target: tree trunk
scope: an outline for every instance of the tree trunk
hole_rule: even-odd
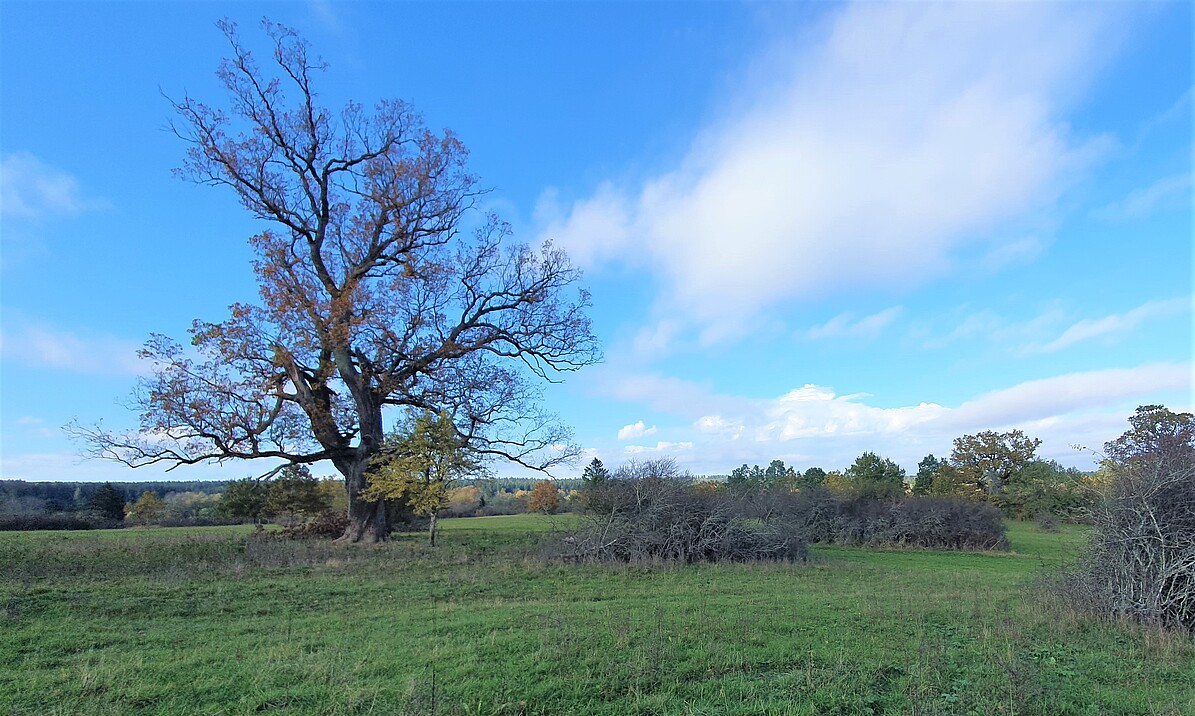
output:
[[[430,536],[430,546],[434,547],[436,538],[436,525],[437,515],[435,511],[433,511],[430,516],[429,532]]]
[[[384,499],[373,502],[366,501],[361,495],[367,485],[366,470],[369,460],[358,460],[342,468],[349,501],[348,524],[343,535],[335,541],[342,543],[377,543],[387,541],[389,536],[388,516]]]

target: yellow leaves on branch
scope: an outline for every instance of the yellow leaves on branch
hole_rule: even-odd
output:
[[[437,414],[427,413],[418,417],[408,431],[388,438],[382,453],[375,459],[369,485],[361,495],[367,500],[391,499],[404,501],[416,515],[432,515],[445,506],[448,498],[448,489],[452,482],[478,470],[479,466],[471,457],[465,440],[461,438],[447,412]]]

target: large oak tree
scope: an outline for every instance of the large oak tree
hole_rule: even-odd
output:
[[[271,458],[295,465],[329,460],[344,477],[351,517],[344,541],[384,541],[388,527],[384,499],[368,499],[372,460],[384,443],[384,410],[445,412],[479,459],[503,458],[544,470],[576,455],[567,430],[539,407],[539,385],[599,359],[599,350],[587,317],[588,295],[577,286],[580,275],[560,249],[511,245],[508,225],[473,208],[480,191],[466,164],[467,151],[452,132],[430,132],[415,109],[400,101],[381,101],[372,110],[351,102],[337,113],[319,104],[314,83],[325,66],[311,55],[307,44],[289,28],[262,22],[274,48],[266,71],[242,42],[233,23],[219,23],[232,48],[217,73],[229,96],[223,109],[186,97],[176,103],[175,133],[190,145],[180,175],[195,182],[232,189],[246,209],[270,227],[251,238],[261,301],[234,304],[223,322],[194,322],[190,351],[164,336],[151,337],[141,354],[156,366],[134,394],[140,429],[123,433],[75,426],[94,454],[133,466],[194,464],[214,460]]]

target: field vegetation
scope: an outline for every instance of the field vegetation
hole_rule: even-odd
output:
[[[693,564],[564,564],[551,556],[560,531],[576,527],[577,515],[532,515],[441,520],[440,543],[433,549],[422,534],[397,535],[387,544],[343,546],[324,540],[281,539],[256,533],[251,526],[0,533],[0,714],[22,714],[1195,714],[1195,644],[1182,634],[1085,616],[1050,598],[1041,581],[1078,553],[1090,528],[1065,524],[1048,533],[1022,521],[1009,524],[1009,552],[961,552],[812,545],[807,562]]]

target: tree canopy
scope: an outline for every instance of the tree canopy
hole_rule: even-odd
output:
[[[265,21],[272,70],[262,68],[229,21],[219,23],[232,48],[217,74],[229,97],[223,108],[186,96],[175,102],[174,132],[189,146],[181,177],[232,191],[248,212],[270,226],[251,239],[260,301],[232,304],[229,317],[220,322],[194,321],[189,351],[163,335],[152,336],[140,354],[155,366],[132,396],[141,424],[129,432],[74,426],[94,454],[136,467],[154,464],[177,466],[216,460],[270,458],[300,465],[329,460],[344,477],[350,504],[345,540],[382,540],[388,531],[384,500],[366,497],[372,462],[384,444],[384,409],[448,414],[454,429],[479,459],[501,458],[545,470],[577,455],[568,430],[541,408],[539,384],[599,360],[599,349],[586,314],[589,298],[566,254],[549,244],[539,249],[510,243],[510,227],[494,215],[480,216],[473,208],[482,190],[466,166],[467,150],[454,133],[429,131],[417,111],[403,101],[384,100],[369,108],[352,101],[336,112],[318,103],[316,86],[325,66],[293,30]]]
[[[890,459],[881,457],[874,452],[865,452],[847,469],[845,474],[859,497],[866,499],[887,499],[902,496],[905,491],[905,471]]]
[[[1027,437],[1022,430],[1014,430],[1004,433],[985,431],[956,438],[950,460],[951,464],[958,472],[962,479],[973,484],[988,495],[999,494],[1011,478],[1025,465],[1034,459],[1037,447],[1041,444],[1041,440]]]

